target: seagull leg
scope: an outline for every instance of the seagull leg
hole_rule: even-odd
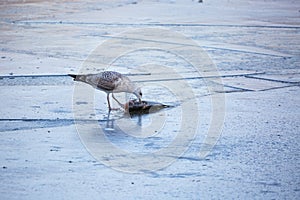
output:
[[[107,99],[109,111],[113,110],[112,109],[110,105],[109,94],[108,92],[107,94]]]
[[[107,93],[107,99],[109,111],[114,110],[119,110],[119,108],[112,108],[110,104],[109,94],[111,93]],[[116,100],[114,96],[113,95],[112,93],[113,98]],[[122,104],[121,104],[117,101],[121,106]],[[122,106],[122,107],[123,107],[124,106]]]
[[[118,106],[121,106],[124,110],[124,105],[117,100],[113,93],[112,94],[113,99],[120,105]]]

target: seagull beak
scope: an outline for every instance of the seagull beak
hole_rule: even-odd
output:
[[[142,98],[142,94],[139,92],[140,93],[134,92],[134,95],[139,99],[139,103],[142,103],[141,96]]]
[[[141,101],[142,96],[142,92],[139,92],[139,103],[142,103],[142,99]]]

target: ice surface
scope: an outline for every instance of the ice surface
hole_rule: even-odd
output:
[[[195,0],[156,0],[68,1],[6,0],[0,2],[0,36],[1,40],[0,67],[0,146],[1,174],[0,199],[189,199],[296,199],[300,196],[299,145],[300,92],[299,85],[300,48],[299,44],[300,24],[300,2],[296,0],[239,1],[235,0],[204,0],[202,4]],[[74,119],[76,108],[82,109],[76,122],[87,126],[94,123],[106,131],[104,137],[95,129],[87,134],[97,145],[108,139],[115,147],[131,152],[147,154],[164,148],[176,152],[170,142],[177,137],[182,111],[178,99],[173,99],[172,92],[163,86],[170,84],[176,85],[183,80],[191,87],[197,101],[195,105],[190,99],[184,99],[199,115],[198,128],[199,132],[186,147],[187,151],[164,168],[154,171],[140,171],[134,174],[119,170],[127,168],[126,156],[119,155],[119,159],[124,159],[117,170],[105,162],[115,158],[109,157],[102,161],[94,158],[77,133]],[[103,43],[127,31],[147,28],[168,30],[187,36],[206,51],[219,70],[216,78],[209,70],[199,73],[183,59],[157,49],[139,50],[122,55],[112,63],[92,63],[86,62],[89,55]],[[89,100],[73,98],[77,86],[67,74],[80,72],[83,68],[86,73],[96,73],[102,70],[101,66],[117,69],[125,73],[135,72],[129,77],[143,85],[144,99],[179,105],[175,109],[131,118],[118,111],[108,114],[105,94],[83,85],[84,94],[92,94]],[[199,158],[199,149],[208,147],[203,144],[212,119],[212,98],[224,93],[226,100],[225,118],[220,138],[207,157]],[[170,73],[150,73],[139,65],[153,66],[159,64],[176,69],[182,78]],[[168,119],[166,125],[153,130],[151,135],[138,135],[155,121],[164,122],[164,116]],[[219,84],[222,77],[224,91],[209,91],[207,86]],[[123,126],[141,128],[127,134],[117,129]],[[173,157],[168,154],[158,156],[160,161]],[[117,97],[124,101],[129,97],[121,94]],[[126,39],[128,46],[135,40]],[[90,105],[93,110],[83,110]],[[163,36],[157,43],[164,41]],[[164,38],[169,42],[173,38]],[[141,162],[141,167],[148,162]]]

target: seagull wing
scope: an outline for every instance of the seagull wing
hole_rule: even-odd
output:
[[[121,74],[116,72],[106,71],[107,72],[100,73],[97,77],[96,79],[97,83],[97,88],[101,90],[108,91],[113,91],[119,84],[122,80],[122,76]]]

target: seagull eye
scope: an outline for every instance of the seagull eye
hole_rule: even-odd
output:
[[[141,95],[139,96],[142,96],[142,92],[138,93]]]

